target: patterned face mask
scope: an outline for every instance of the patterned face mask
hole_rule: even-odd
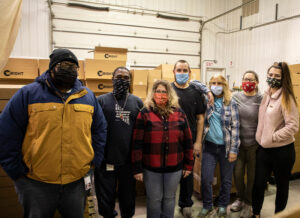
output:
[[[127,93],[129,89],[130,84],[130,80],[120,79],[113,79],[113,92],[114,96],[118,99],[120,99],[125,96],[126,96]]]
[[[254,91],[256,87],[256,83],[254,82],[246,81],[248,82],[242,82],[242,87],[244,91],[249,93],[253,91],[253,89]]]
[[[161,106],[165,106],[167,104],[168,100],[168,94],[166,93],[154,93],[154,100],[157,105]]]
[[[282,83],[281,79],[271,78],[272,77],[267,77],[267,80],[266,81],[271,88],[280,88],[282,86],[281,81]]]

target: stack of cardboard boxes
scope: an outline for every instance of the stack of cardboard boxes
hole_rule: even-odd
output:
[[[94,51],[94,59],[85,59],[85,65],[84,69],[85,73],[86,85],[89,88],[94,92],[96,96],[110,92],[113,90],[112,78],[112,74],[114,70],[118,67],[122,66],[126,67],[127,53],[127,49],[119,48],[96,47]]]
[[[33,82],[38,75],[38,60],[32,59],[10,58],[4,68],[0,73],[0,112],[2,111],[9,100],[20,88],[26,84]],[[18,198],[14,188],[14,184],[4,171],[0,167],[0,207],[1,215],[5,217],[22,217],[22,208],[18,202]]]
[[[294,64],[296,65],[291,65],[289,66],[291,74],[291,76],[294,92],[298,106],[298,111],[300,114],[300,64]],[[295,144],[296,160],[293,168],[292,173],[300,173],[300,131],[298,131],[298,132],[295,136]]]
[[[0,72],[0,113],[4,108],[5,106],[8,101],[19,88],[34,81],[34,80],[38,75],[38,60],[36,59],[11,58],[10,58],[9,59],[4,69]]]

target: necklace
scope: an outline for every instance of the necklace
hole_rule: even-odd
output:
[[[117,109],[120,111],[124,111],[124,110],[126,106],[129,94],[127,92],[126,97],[123,107],[120,106],[117,100],[114,95],[115,94],[112,94],[116,103],[118,107]],[[123,119],[123,113],[120,113],[120,119]]]

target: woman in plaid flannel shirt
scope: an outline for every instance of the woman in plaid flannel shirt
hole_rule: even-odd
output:
[[[146,99],[144,107],[137,117],[133,135],[132,161],[133,165],[134,177],[139,181],[144,181],[147,195],[147,218],[170,217],[174,217],[176,189],[179,183],[181,176],[186,177],[191,173],[193,166],[193,146],[191,133],[185,113],[179,108],[178,97],[168,81],[162,80],[158,80],[154,84],[151,92]]]
[[[203,207],[198,216],[202,218],[208,216],[213,209],[213,199],[212,186],[215,168],[218,161],[220,165],[221,177],[221,186],[218,204],[218,217],[227,217],[226,209],[230,199],[230,190],[231,190],[234,162],[237,158],[237,155],[240,143],[239,134],[239,121],[238,106],[231,98],[231,93],[229,89],[228,84],[222,75],[219,74],[214,76],[210,80],[209,85],[214,97],[214,105],[207,105],[207,109],[205,117],[203,140],[204,138],[203,146],[201,178],[201,190],[203,202]]]

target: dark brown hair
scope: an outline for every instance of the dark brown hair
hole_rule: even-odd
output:
[[[189,64],[186,60],[178,60],[174,65],[173,71],[175,71],[177,64],[180,63],[187,64],[188,66],[189,72],[191,72],[191,70]]]
[[[288,66],[286,62],[276,62],[271,66],[269,67],[268,72],[269,74],[270,69],[273,68],[280,69],[281,71],[282,94],[283,94],[282,99],[282,104],[283,108],[287,109],[287,111],[290,111],[291,105],[291,98],[295,103],[297,105],[296,97],[295,96],[291,79],[290,71]]]
[[[259,79],[258,75],[255,71],[249,70],[247,71],[243,74],[242,80],[243,78],[244,80],[245,75],[249,73],[254,75],[255,79],[257,82],[258,83],[259,83]],[[258,92],[258,86],[256,86],[256,92]]]

